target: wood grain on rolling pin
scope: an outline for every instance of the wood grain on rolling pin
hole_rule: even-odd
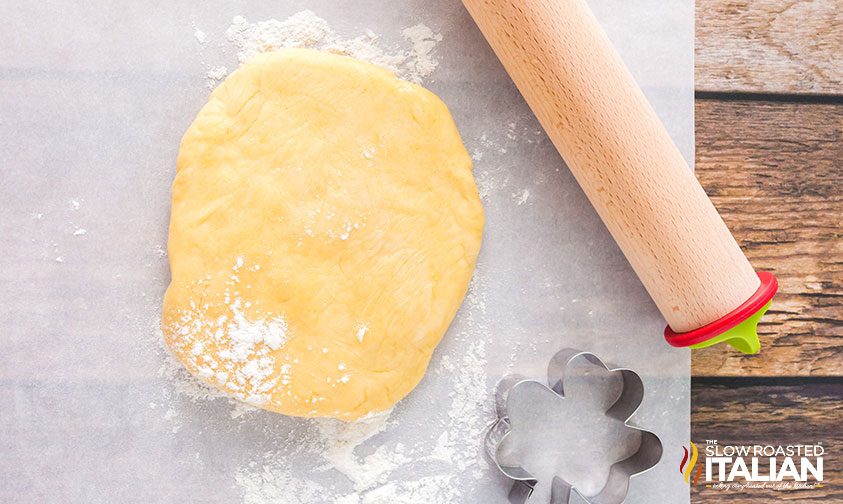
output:
[[[720,318],[751,296],[760,284],[755,273],[661,124],[583,0],[463,0],[470,13],[611,232],[671,327],[677,331],[688,331]]]

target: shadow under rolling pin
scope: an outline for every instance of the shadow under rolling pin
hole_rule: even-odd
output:
[[[756,273],[746,258],[584,0],[462,0],[468,10],[586,194],[667,321],[664,338],[673,346],[699,348],[725,341],[743,353],[756,353],[761,349],[756,327],[777,289],[777,281],[771,273]]]

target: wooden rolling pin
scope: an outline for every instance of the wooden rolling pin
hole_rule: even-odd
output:
[[[746,258],[584,0],[462,0],[465,5],[668,322],[664,337],[674,346],[704,347],[725,340],[743,352],[756,353],[760,347],[755,327],[777,288],[775,277],[767,273],[756,274]]]

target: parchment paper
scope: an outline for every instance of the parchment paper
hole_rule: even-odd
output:
[[[226,401],[194,402],[160,369],[167,358],[155,341],[155,327],[169,273],[165,255],[171,181],[180,137],[208,96],[204,77],[211,63],[236,67],[233,48],[221,37],[235,14],[257,21],[310,9],[350,37],[369,27],[388,43],[401,44],[400,29],[420,22],[443,34],[437,49],[438,69],[425,83],[449,105],[468,149],[475,154],[475,172],[484,196],[487,224],[472,300],[466,303],[434,356],[429,374],[414,393],[396,408],[391,425],[373,443],[433,444],[449,421],[454,383],[446,364],[460,364],[474,341],[482,340],[486,409],[496,380],[510,371],[541,377],[550,355],[565,345],[592,351],[608,361],[636,369],[645,379],[646,397],[635,422],[661,436],[666,453],[658,467],[634,481],[628,503],[688,503],[688,490],[676,468],[689,434],[689,352],[668,347],[660,336],[665,322],[463,7],[457,0],[228,2],[69,2],[50,0],[34,3],[6,3],[0,11],[0,330],[0,501],[22,503],[111,503],[242,502],[245,490],[234,480],[239,468],[260,467],[269,452],[333,489],[314,502],[328,502],[351,491],[351,483],[338,471],[318,469],[320,461],[290,452],[291,436],[307,428],[307,422],[260,411],[235,420]],[[693,1],[591,0],[590,4],[687,159],[693,160]],[[452,471],[465,503],[505,503],[508,482],[483,460],[468,472]],[[394,481],[411,478],[429,467],[413,461],[389,476]],[[200,53],[193,27],[201,28],[211,40]],[[480,457],[482,439],[464,439]]]

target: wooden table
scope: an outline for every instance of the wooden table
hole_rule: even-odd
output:
[[[785,444],[822,442],[826,449],[824,487],[815,490],[723,492],[700,485],[690,490],[693,503],[843,502],[843,239],[843,0],[696,0],[696,173],[756,269],[775,272],[781,288],[759,330],[763,349],[758,356],[743,356],[724,345],[693,352],[692,437],[696,443],[715,438],[723,444]],[[667,452],[664,456],[676,458],[677,466],[682,454]]]

